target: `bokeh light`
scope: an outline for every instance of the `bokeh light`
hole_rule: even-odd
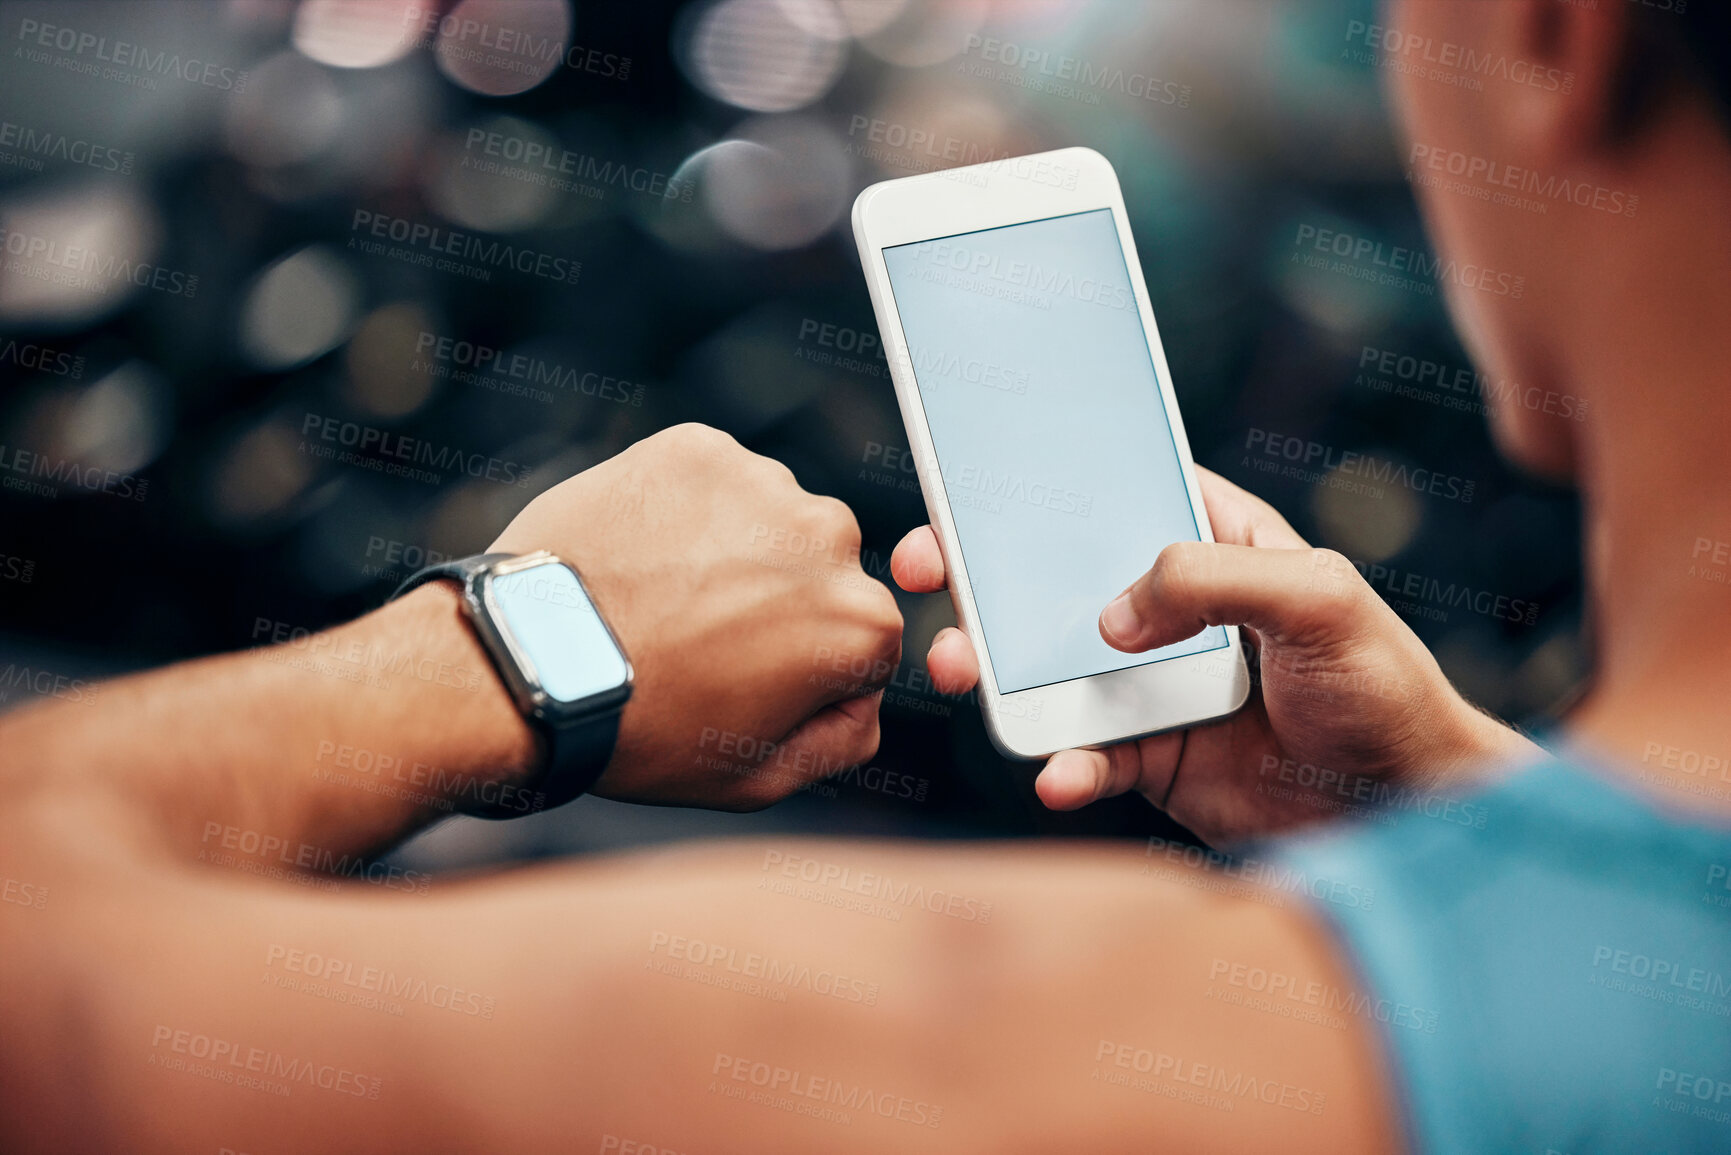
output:
[[[989,11],[989,0],[927,0],[927,2],[906,7],[893,19],[862,39],[863,46],[875,56],[890,63],[911,68],[928,67],[954,58],[965,50],[969,37],[980,33]]]
[[[1323,532],[1323,543],[1358,561],[1382,562],[1399,553],[1414,539],[1424,515],[1414,491],[1400,483],[1374,483],[1343,468],[1331,470],[1313,490],[1312,510]],[[1387,458],[1381,452],[1373,456]]]
[[[411,302],[396,302],[372,311],[357,328],[345,351],[348,400],[362,411],[381,418],[398,419],[413,413],[432,397],[437,381],[432,372],[433,361],[421,351],[422,336],[435,326],[426,308]]]
[[[339,251],[317,244],[280,259],[260,274],[247,296],[242,310],[240,345],[255,366],[266,370],[284,370],[310,361],[340,344],[353,324],[360,299],[360,284]]]
[[[493,232],[515,232],[543,220],[557,198],[546,168],[527,158],[559,156],[559,143],[540,125],[518,118],[498,117],[444,137],[427,167],[426,187],[429,199],[443,216],[466,227]],[[488,133],[502,143],[496,156],[465,146],[470,132]]]
[[[426,8],[419,0],[304,0],[296,13],[291,39],[296,49],[314,61],[334,67],[356,69],[377,67],[404,57],[415,45],[418,32],[418,18]]]
[[[526,91],[545,81],[562,65],[571,34],[571,14],[566,0],[462,0],[439,21],[435,54],[440,70],[456,84],[483,96],[508,96]]]
[[[184,297],[194,273],[155,265],[161,231],[157,214],[133,186],[112,182],[52,187],[0,201],[0,258],[6,269],[0,280],[0,321],[67,329],[96,321],[136,295],[152,288]]]
[[[325,69],[297,54],[284,52],[263,63],[249,78],[249,84],[229,104],[225,136],[231,152],[246,163],[268,168],[285,166],[308,160],[331,144],[342,120],[341,98]]]
[[[763,250],[781,250],[807,245],[832,227],[842,216],[850,197],[851,163],[835,133],[814,120],[795,118],[762,118],[740,125],[737,138],[712,149],[705,160],[704,200],[717,223],[733,238]]]
[[[838,38],[844,27],[838,12],[816,0],[719,0],[703,12],[693,25],[691,42],[684,51],[692,81],[715,99],[755,112],[784,112],[807,106],[829,90],[845,63],[844,46]],[[789,10],[801,13],[798,22],[789,16]],[[811,30],[814,26],[826,30],[824,35]]]

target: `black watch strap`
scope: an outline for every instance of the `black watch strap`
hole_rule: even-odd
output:
[[[621,711],[611,710],[567,727],[557,727],[538,717],[524,717],[537,734],[543,753],[542,768],[527,786],[492,803],[465,806],[464,812],[483,818],[513,818],[562,805],[585,793],[605,771],[617,741]],[[425,568],[407,578],[387,600],[393,600],[429,581],[451,578],[464,587],[464,616],[472,614],[470,590],[481,575],[494,564],[518,556],[510,553],[491,553],[472,556]],[[483,640],[483,648],[496,668],[501,660]]]

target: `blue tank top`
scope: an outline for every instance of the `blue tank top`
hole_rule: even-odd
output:
[[[1315,1012],[1375,1021],[1393,1069],[1412,1149],[1434,1155],[1478,1153],[1731,1152],[1731,831],[1702,816],[1668,812],[1572,753],[1573,764],[1548,759],[1462,801],[1386,811],[1380,822],[1279,843],[1271,856],[1283,867],[1329,884],[1303,888],[1344,945],[1366,998],[1340,997]]]

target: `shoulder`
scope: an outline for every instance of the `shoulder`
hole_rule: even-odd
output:
[[[1311,901],[1346,950],[1369,998],[1357,1011],[1374,1018],[1395,1068],[1417,1147],[1441,1151],[1504,1148],[1571,1150],[1571,1137],[1592,1133],[1612,1149],[1651,1148],[1656,1135],[1690,1147],[1695,1126],[1731,1124],[1731,929],[1713,888],[1731,862],[1731,835],[1665,816],[1637,796],[1572,765],[1550,760],[1477,794],[1389,810],[1388,821],[1270,848],[1271,862],[1347,884],[1373,900],[1351,905],[1312,893]],[[1696,1077],[1713,1070],[1708,1107],[1721,1078],[1728,1080],[1722,1122],[1697,1114]]]

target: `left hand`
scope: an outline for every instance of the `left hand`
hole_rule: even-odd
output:
[[[638,677],[612,760],[592,792],[625,801],[743,810],[765,807],[826,775],[868,760],[879,745],[878,692],[899,663],[902,619],[892,593],[859,566],[860,530],[849,508],[838,500],[805,492],[783,464],[746,450],[727,433],[692,423],[660,432],[536,497],[490,548],[520,554],[546,549],[574,565],[632,661]]]

